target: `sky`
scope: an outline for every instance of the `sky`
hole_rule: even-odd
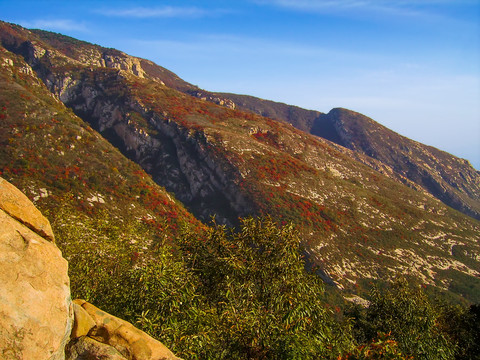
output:
[[[324,112],[336,107],[344,107],[364,114],[395,131],[414,140],[436,147],[470,161],[475,168],[480,170],[480,0],[292,0],[130,1],[114,0],[98,1],[0,0],[0,20],[19,24],[25,27],[49,30],[148,59],[174,72],[181,78],[206,90],[251,95]]]

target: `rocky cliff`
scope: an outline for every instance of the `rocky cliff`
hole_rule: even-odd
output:
[[[77,360],[91,359],[118,360],[172,360],[179,359],[162,344],[123,320],[103,312],[91,304],[81,300],[71,301],[67,270],[68,264],[54,242],[54,236],[49,222],[22,192],[0,177],[0,269],[0,352],[2,359]]]
[[[150,174],[156,182],[175,194],[196,216],[203,220],[207,220],[213,215],[217,215],[220,220],[231,222],[239,216],[243,216],[251,212],[247,201],[235,187],[235,179],[239,177],[234,168],[226,162],[220,164],[211,150],[208,137],[202,132],[183,127],[173,120],[174,115],[166,111],[152,111],[152,107],[142,98],[142,94],[132,93],[129,89],[138,79],[132,77],[127,73],[98,69],[90,80],[84,77],[76,81],[67,75],[52,72],[45,78],[45,82],[51,91],[59,96],[61,100],[81,117],[86,120],[107,139],[131,159],[138,163]],[[155,82],[156,92],[170,92],[165,86]]]
[[[419,187],[431,194],[449,206],[477,219],[480,219],[480,172],[474,169],[469,162],[430,146],[425,145],[407,138],[390,130],[371,119],[357,112],[341,108],[333,109],[327,113],[304,109],[294,106],[243,95],[223,93],[216,95],[233,101],[238,109],[248,110],[258,114],[289,123],[301,130],[326,139],[354,151],[354,158],[361,154],[378,161],[365,160],[364,156],[356,159],[383,173],[386,166],[402,181],[410,183],[410,186]]]
[[[122,70],[124,72],[157,82],[197,98],[233,109],[237,108],[289,123],[301,130],[329,140],[354,151],[354,157],[365,155],[377,161],[359,159],[364,163],[385,174],[384,168],[388,167],[400,181],[422,188],[449,206],[477,219],[480,219],[480,174],[466,161],[432,147],[426,146],[395,133],[363,115],[346,109],[333,109],[327,114],[290,105],[261,99],[250,96],[224,93],[213,93],[199,88],[186,82],[170,71],[147,60],[131,56],[114,49],[106,49],[67,37],[60,39],[51,33],[34,29],[33,34],[38,35],[44,43],[40,45],[25,38],[20,31],[3,35],[3,42],[6,47],[16,47],[41,76],[44,81],[51,70],[41,66],[51,64],[59,61],[66,65],[58,70],[62,71],[76,65],[83,64],[92,68],[99,67]],[[58,94],[67,92],[79,82],[67,78],[59,80],[58,78],[50,83],[52,91]],[[166,185],[171,191],[184,194],[185,186],[175,189]],[[178,178],[171,181],[171,185],[178,184]],[[164,179],[166,174],[160,174],[157,178]],[[95,93],[86,93],[87,97],[95,96]],[[52,46],[45,50],[45,44]],[[217,199],[220,192],[214,192]]]
[[[63,51],[49,47],[47,43],[41,43],[29,40],[22,41],[22,37],[16,33],[10,38],[5,36],[3,43],[12,50],[21,54],[32,69],[39,75],[50,91],[82,118],[131,159],[138,163],[150,174],[156,182],[172,192],[200,219],[207,220],[214,214],[220,221],[232,223],[239,217],[252,212],[247,200],[235,185],[239,173],[227,162],[219,162],[212,150],[207,134],[179,125],[175,120],[175,108],[170,111],[165,108],[156,111],[151,102],[151,95],[136,89],[148,85],[148,90],[161,93],[167,96],[178,97],[164,82],[156,77],[154,72],[150,75],[143,70],[139,59],[127,55],[111,49],[99,51],[98,47],[88,46],[79,50]],[[144,77],[150,78],[142,83]]]
[[[393,132],[361,114],[345,109],[334,109],[327,114],[249,96],[224,93],[212,93],[185,82],[173,73],[147,60],[130,56],[118,50],[99,47],[67,37],[60,38],[51,33],[35,29],[32,33],[42,38],[42,43],[30,40],[19,30],[10,27],[3,37],[3,45],[22,54],[39,75],[53,93],[82,116],[86,116],[113,141],[131,151],[130,155],[153,175],[158,182],[177,194],[185,204],[203,204],[193,209],[201,218],[205,219],[218,212],[219,206],[212,203],[212,198],[220,199],[221,205],[234,204],[229,217],[247,213],[249,209],[238,210],[246,204],[242,199],[235,205],[235,200],[224,185],[217,184],[214,189],[195,189],[192,185],[197,179],[187,177],[193,170],[203,178],[215,177],[212,173],[200,175],[198,170],[205,167],[188,163],[189,170],[181,168],[183,163],[172,152],[179,145],[178,140],[173,147],[168,135],[154,144],[138,144],[137,134],[118,122],[125,119],[118,118],[118,114],[141,113],[144,118],[148,109],[142,104],[130,104],[119,107],[114,104],[128,95],[128,91],[122,93],[123,98],[109,99],[106,104],[99,98],[105,95],[102,89],[84,85],[85,78],[71,77],[71,70],[77,66],[88,66],[97,84],[98,74],[94,76],[95,69],[102,68],[120,70],[119,76],[130,74],[153,81],[197,98],[233,109],[238,108],[289,123],[301,130],[324,138],[354,151],[353,157],[381,172],[417,188],[422,188],[446,204],[474,218],[480,219],[480,175],[468,162],[434,148],[418,143]],[[161,152],[166,162],[155,163],[145,157],[145,152],[158,160]],[[147,122],[157,125],[158,119],[152,118]],[[377,161],[367,160],[358,155],[365,155]],[[119,95],[110,89],[108,95]],[[184,154],[186,149],[179,149],[178,154]],[[121,86],[122,81],[116,81],[116,86]],[[214,207],[209,211],[204,210],[209,207]],[[60,67],[51,65],[61,63]],[[164,135],[160,129],[160,138]]]

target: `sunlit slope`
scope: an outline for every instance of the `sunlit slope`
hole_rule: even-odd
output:
[[[301,231],[304,245],[310,260],[321,268],[319,272],[328,281],[352,292],[361,291],[365,279],[388,279],[399,273],[408,274],[422,283],[450,290],[472,300],[479,300],[479,222],[447,207],[411,182],[380,162],[299,130],[290,125],[257,115],[233,109],[225,101],[223,106],[191,96],[170,87],[163,81],[147,74],[138,59],[121,53],[107,65],[104,49],[90,44],[72,42],[70,38],[50,34],[56,41],[45,42],[35,34],[16,28],[23,35],[12,35],[15,40],[4,40],[5,46],[24,57],[52,93],[131,159],[141,165],[157,183],[173,193],[199,219],[208,220],[211,215],[224,222],[235,224],[239,216],[267,214],[280,222],[293,221]]]
[[[128,160],[114,147],[50,93],[23,58],[0,48],[0,175],[16,185],[42,209],[57,226],[100,216],[123,224],[127,227],[146,227],[161,233],[162,239],[173,239],[184,222],[194,227],[202,226],[175,198],[159,186],[136,164]],[[152,238],[144,239],[146,243],[153,242]]]

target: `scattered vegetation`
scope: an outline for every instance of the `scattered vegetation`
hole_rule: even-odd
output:
[[[420,287],[413,287],[403,279],[384,289],[376,287],[370,294],[368,308],[352,305],[344,312],[338,307],[332,307],[322,301],[324,286],[317,276],[306,270],[300,251],[298,234],[290,224],[281,227],[270,219],[244,219],[237,230],[214,224],[200,233],[186,229],[172,246],[158,239],[152,244],[146,244],[143,239],[152,238],[151,230],[141,226],[129,227],[99,215],[94,220],[86,218],[70,225],[57,226],[57,240],[69,262],[73,297],[83,298],[118,316],[125,318],[168,345],[180,356],[189,359],[443,359],[475,359],[478,333],[478,307],[464,308],[431,301]]]

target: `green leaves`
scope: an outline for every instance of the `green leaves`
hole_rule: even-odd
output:
[[[234,358],[304,359],[334,356],[348,339],[348,335],[342,337],[339,324],[334,322],[331,315],[319,300],[323,292],[323,283],[314,275],[306,272],[300,254],[299,239],[291,224],[280,227],[270,218],[260,219],[247,218],[242,220],[238,231],[227,230],[224,226],[214,225],[208,232],[204,239],[198,239],[197,234],[186,233],[180,244],[187,265],[200,281],[199,291],[211,307],[216,309],[218,316],[218,326],[221,331],[216,334],[218,343]]]
[[[146,226],[109,218],[106,213],[99,212],[96,218],[79,218],[71,223],[59,225],[54,221],[58,243],[69,262],[73,297],[84,298],[111,313],[127,320],[166,344],[179,356],[190,359],[408,359],[453,359],[454,354],[474,354],[477,314],[451,308],[443,312],[433,305],[421,290],[412,288],[404,281],[398,281],[386,290],[374,289],[371,294],[371,305],[366,309],[357,309],[346,323],[322,303],[324,285],[317,276],[306,271],[300,252],[300,240],[292,225],[278,226],[271,218],[242,220],[236,230],[215,224],[201,232],[185,229],[173,247],[164,244],[149,244],[153,230]]]
[[[445,360],[454,358],[454,346],[438,325],[440,311],[432,303],[421,289],[411,287],[405,279],[399,279],[387,289],[381,292],[377,287],[371,291],[371,302],[366,311],[365,318],[356,321],[364,332],[364,336],[367,340],[376,338],[378,333],[389,334],[389,338],[397,343],[400,352],[416,359],[435,360]],[[375,343],[371,341],[369,346]]]

